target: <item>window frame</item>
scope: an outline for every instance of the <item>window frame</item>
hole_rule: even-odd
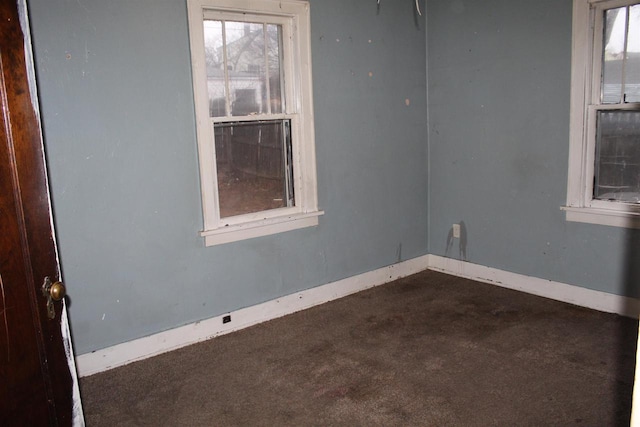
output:
[[[317,188],[312,87],[309,3],[301,0],[246,0],[242,2],[235,0],[187,0],[193,83],[204,229],[199,234],[205,238],[206,246],[215,245],[288,231],[317,225],[319,216],[323,214],[317,207]],[[285,90],[285,112],[274,114],[261,114],[253,116],[210,117],[205,54],[203,24],[205,19],[218,19],[222,17],[227,20],[275,23],[283,27],[283,70]],[[233,121],[257,121],[291,119],[291,129],[295,203],[293,206],[222,218],[220,216],[214,134],[214,123]]]
[[[573,221],[630,228],[640,228],[640,204],[593,199],[596,146],[596,117],[599,110],[623,110],[640,111],[640,103],[608,104],[602,103],[600,99],[601,92],[604,10],[636,4],[639,0],[574,0],[573,5],[571,74],[570,136],[567,200],[566,205],[561,208],[566,212],[566,220]]]

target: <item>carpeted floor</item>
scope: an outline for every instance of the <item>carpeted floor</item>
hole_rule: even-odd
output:
[[[606,314],[435,272],[427,271],[370,290],[212,340],[82,379],[81,388],[87,426],[304,426],[319,425],[356,426],[625,426],[629,424],[637,334],[637,321]]]

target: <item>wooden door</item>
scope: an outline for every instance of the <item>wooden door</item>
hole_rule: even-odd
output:
[[[31,92],[36,87],[27,70],[32,70],[29,37],[26,52],[19,11],[24,8],[24,0],[0,0],[0,168],[0,426],[72,425],[74,405],[73,390],[77,384],[70,350],[64,301],[54,302],[55,318],[48,318],[47,301],[41,289],[46,276],[53,281],[59,280],[59,268],[52,221],[37,103]]]

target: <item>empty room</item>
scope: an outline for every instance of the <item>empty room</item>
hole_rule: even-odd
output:
[[[60,425],[577,425],[628,425],[631,419],[640,289],[640,3],[636,0],[22,0],[18,2],[33,108],[41,127],[52,216],[59,271],[32,280],[43,323],[61,324],[70,364],[69,400],[57,405]],[[58,280],[64,282],[65,298],[54,295]],[[2,83],[10,106],[13,83]],[[4,319],[9,349],[10,317]],[[0,278],[12,295],[10,277]],[[11,182],[22,183],[19,168]]]

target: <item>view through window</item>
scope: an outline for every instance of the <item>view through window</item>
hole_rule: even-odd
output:
[[[210,246],[316,226],[324,212],[318,211],[310,28],[310,4],[301,0],[187,0],[198,156],[204,227],[200,232],[206,246]]]
[[[604,10],[601,59],[602,65],[599,103],[596,108],[595,115],[596,130],[595,141],[596,148],[593,198],[597,200],[616,201],[631,203],[640,203],[640,110],[627,108],[634,103],[640,103],[640,3]]]
[[[279,208],[295,206],[293,179],[291,120],[282,116],[285,100],[282,67],[282,26],[276,24],[218,20],[204,20],[205,50],[209,104],[209,114],[213,121],[216,159],[219,206],[221,218]]]

